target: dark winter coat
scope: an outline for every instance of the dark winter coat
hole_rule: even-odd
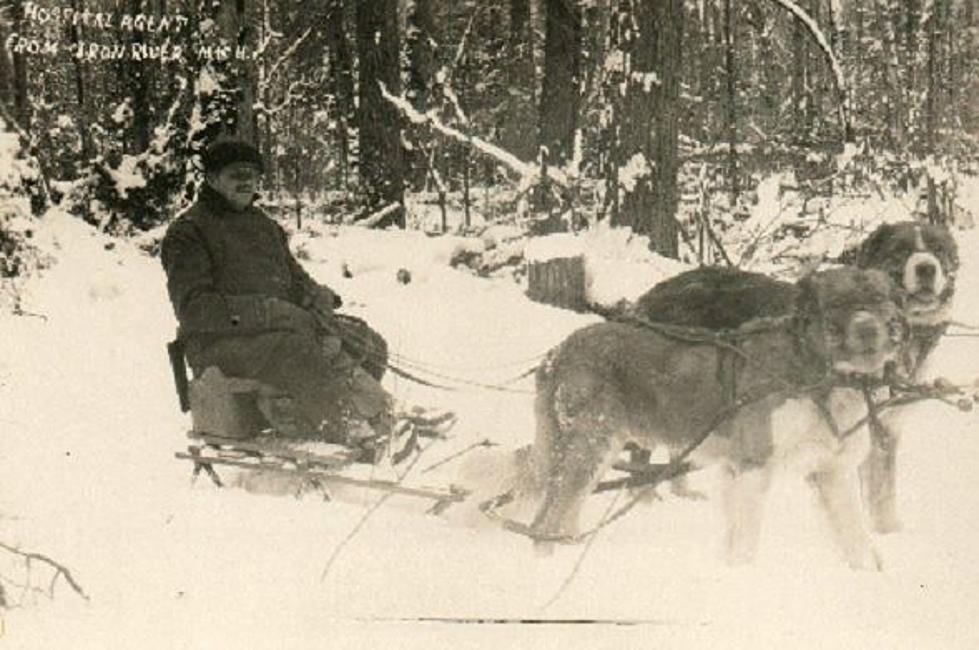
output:
[[[167,275],[169,295],[180,326],[180,337],[185,341],[188,360],[196,375],[212,364],[227,375],[260,380],[292,395],[305,418],[314,427],[327,420],[331,429],[344,429],[349,418],[368,420],[390,408],[389,397],[374,378],[365,372],[352,348],[362,346],[384,347],[383,339],[360,320],[317,317],[307,309],[319,286],[301,267],[289,250],[286,231],[255,206],[236,211],[220,194],[205,185],[196,203],[170,225],[161,247],[161,259]]]
[[[301,267],[290,252],[285,230],[253,205],[238,212],[210,187],[204,186],[197,201],[170,226],[162,244],[161,257],[168,279],[169,294],[184,337],[206,334],[229,334],[238,331],[259,331],[271,329],[266,298],[276,298],[301,309],[316,291],[317,284]],[[288,304],[281,308],[288,312]]]

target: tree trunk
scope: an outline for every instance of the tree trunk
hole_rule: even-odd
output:
[[[255,65],[248,55],[254,45],[251,36],[252,31],[247,18],[245,0],[220,0],[217,19],[224,42],[231,48],[231,58],[226,63],[229,78],[233,80],[236,86],[235,90],[234,133],[237,139],[253,143],[257,141],[257,123],[254,108],[256,96],[256,82]],[[250,48],[242,50],[246,58],[237,58],[238,48]]]
[[[88,126],[88,117],[85,77],[85,64],[79,57],[74,60],[75,85],[78,107],[78,116],[77,123],[81,145],[81,158],[87,161],[90,151],[90,140]],[[83,36],[79,25],[72,24],[70,31],[70,37],[73,44],[78,45],[82,40]],[[72,0],[72,7],[76,15],[80,15],[84,9],[84,0]]]
[[[724,0],[724,31],[725,53],[725,92],[724,96],[725,118],[725,131],[728,147],[727,160],[728,168],[727,172],[732,206],[737,204],[740,192],[737,146],[738,142],[737,127],[737,86],[736,49],[737,0]]]
[[[942,31],[941,18],[946,3],[942,0],[934,0],[930,17],[927,23],[927,54],[926,65],[927,87],[925,99],[925,156],[935,153],[937,145],[938,117],[939,110],[938,106],[939,80],[941,66],[939,61],[940,53],[940,45],[939,38]]]
[[[149,76],[149,68],[142,60],[126,60],[121,67],[128,86],[132,101],[133,121],[131,152],[136,153],[145,151],[149,145],[153,119],[150,97],[151,87]],[[132,16],[143,13],[143,0],[131,0],[128,9]],[[133,30],[131,40],[132,44],[142,44],[145,40],[144,35],[141,31]]]
[[[12,67],[8,61],[9,53],[6,49],[0,49],[0,108],[6,111],[12,111],[12,106],[9,101],[13,98]],[[0,42],[5,43],[10,34],[4,25],[0,23]]]
[[[434,43],[437,42],[436,30],[431,0],[415,0],[407,16],[407,30],[406,43],[409,66],[407,77],[407,98],[422,114],[428,110],[432,82],[436,67]],[[410,185],[417,190],[424,189],[428,166],[426,152],[420,147],[415,147],[406,157],[406,164]]]
[[[17,121],[20,128],[26,131],[31,127],[31,111],[28,94],[28,75],[27,56],[22,53],[12,53],[13,65],[13,77],[14,117]],[[12,33],[23,33],[25,24],[23,0],[12,0]]]
[[[529,0],[510,0],[510,31],[507,45],[506,72],[508,91],[501,137],[502,146],[522,160],[529,161],[535,159],[536,149],[534,124],[535,114],[535,79],[531,33],[531,17]]]
[[[391,94],[399,93],[399,49],[397,0],[357,0],[357,36],[359,59],[359,107],[358,114],[360,147],[359,169],[365,195],[365,216],[394,203],[403,205],[403,158],[400,140],[400,118],[397,110],[382,97],[379,83],[383,83]],[[405,227],[404,208],[395,211],[377,226],[382,227],[395,223],[400,227]]]
[[[791,29],[792,37],[792,71],[791,84],[792,112],[796,144],[802,144],[808,141],[807,120],[809,99],[808,90],[807,50],[808,46],[804,27],[800,21],[793,20]]]
[[[328,0],[326,24],[326,37],[331,65],[330,83],[336,103],[338,115],[336,140],[338,163],[342,184],[345,189],[349,184],[350,155],[350,146],[349,137],[350,125],[355,123],[356,117],[354,106],[354,88],[350,47],[344,27],[345,19],[344,0]]]
[[[626,67],[623,72],[625,92],[620,113],[615,119],[619,132],[619,165],[618,182],[624,191],[620,215],[612,224],[631,226],[634,232],[649,235],[654,250],[663,255],[676,258],[678,254],[678,233],[675,219],[677,204],[679,68],[683,15],[682,0],[665,0],[654,3],[622,2],[617,24]]]
[[[883,39],[885,57],[884,66],[887,89],[886,94],[891,100],[887,105],[891,112],[890,118],[891,126],[887,133],[889,145],[893,148],[903,147],[907,145],[907,122],[906,118],[907,94],[907,88],[902,81],[902,71],[906,64],[901,53],[903,49],[899,41],[899,13],[896,9],[894,2],[889,2],[885,8],[886,14],[884,20],[888,28],[888,32]]]
[[[578,110],[581,39],[581,12],[577,0],[544,0],[546,16],[545,21],[544,74],[540,112],[539,145],[548,149],[547,161],[549,165],[561,166],[572,157]]]

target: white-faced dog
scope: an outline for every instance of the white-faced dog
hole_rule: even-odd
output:
[[[928,358],[946,329],[948,315],[954,294],[955,275],[959,265],[957,246],[949,231],[942,226],[913,222],[881,225],[850,256],[859,267],[878,269],[887,273],[898,285],[904,294],[906,315],[910,326],[910,334],[901,358],[901,372],[910,381],[920,381]],[[898,444],[895,427],[886,423],[897,414],[891,413],[883,421],[872,423],[872,448],[867,460],[861,469],[865,497],[875,530],[884,533],[898,530],[901,526],[896,510],[896,456]]]

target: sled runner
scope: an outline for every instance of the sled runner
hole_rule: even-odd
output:
[[[466,492],[455,487],[437,488],[404,485],[400,482],[356,476],[357,465],[373,464],[386,451],[393,466],[401,463],[419,448],[419,438],[442,438],[455,422],[455,415],[450,412],[432,415],[419,408],[401,416],[388,441],[372,437],[351,440],[349,445],[331,444],[301,436],[289,397],[256,380],[225,376],[217,368],[209,367],[198,377],[188,381],[183,352],[179,343],[175,341],[168,348],[181,410],[192,414],[192,428],[188,435],[192,442],[185,452],[176,452],[176,459],[192,462],[194,479],[204,472],[218,488],[224,485],[216,468],[221,467],[250,471],[272,472],[297,479],[297,490],[315,489],[328,498],[327,485],[347,485],[435,501],[431,511],[436,513],[465,498]]]
[[[214,466],[251,470],[269,471],[299,479],[299,489],[312,489],[322,492],[329,501],[328,485],[346,485],[435,501],[430,512],[437,514],[453,503],[461,501],[467,496],[467,492],[454,486],[444,488],[408,485],[395,481],[356,477],[342,472],[350,468],[358,459],[358,452],[341,446],[323,445],[334,449],[321,452],[311,452],[297,447],[295,443],[265,436],[247,440],[223,438],[219,436],[202,435],[191,432],[188,436],[194,441],[185,452],[176,452],[176,458],[193,462],[195,478],[204,472],[218,488],[224,486]]]

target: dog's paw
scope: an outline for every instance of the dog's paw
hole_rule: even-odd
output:
[[[634,500],[642,504],[649,504],[662,501],[662,497],[658,493],[655,487],[651,486],[637,486],[629,488],[628,493],[630,500]]]
[[[877,515],[873,517],[872,526],[874,531],[878,534],[893,534],[901,531],[904,526],[902,521],[893,515]]]
[[[883,560],[878,551],[874,548],[869,548],[865,553],[858,557],[851,558],[848,562],[851,567],[855,570],[882,572],[884,565]]]
[[[707,494],[701,491],[691,488],[684,482],[678,483],[674,481],[671,484],[670,490],[673,495],[685,499],[697,501],[703,501],[708,499]]]
[[[536,540],[533,544],[533,548],[534,556],[539,559],[546,559],[552,557],[557,543],[553,541],[546,541]]]

